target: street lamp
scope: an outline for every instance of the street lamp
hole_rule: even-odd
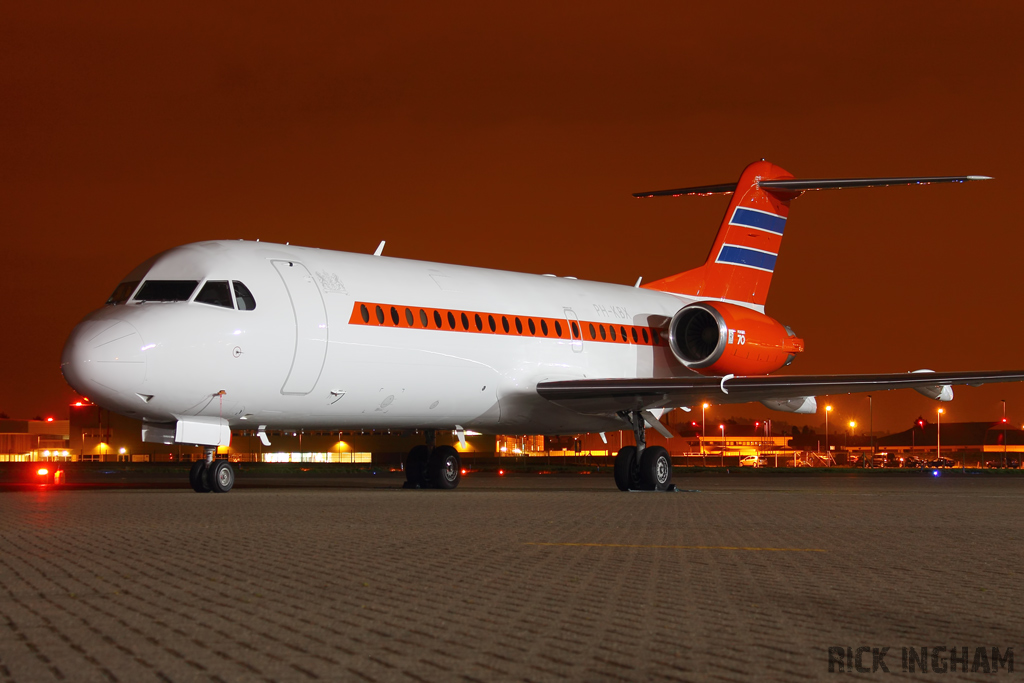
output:
[[[941,457],[941,416],[944,412],[944,409],[940,408],[937,411],[937,462]]]
[[[725,436],[725,425],[721,423],[720,428],[722,436],[722,446],[720,458],[720,466],[724,466],[724,456],[726,447]]]
[[[702,435],[701,444],[702,466],[706,466],[706,453],[704,449],[704,444],[706,437],[706,409],[710,407],[708,403],[702,403]]]
[[[848,437],[851,431],[852,432],[855,434],[856,422],[852,420],[847,424],[849,424],[850,432],[847,432]],[[844,449],[845,447],[848,451],[848,441],[844,444]],[[847,456],[848,458],[848,453]]]
[[[832,405],[825,405],[825,435],[826,457],[826,462],[829,453],[828,436],[828,416],[832,409]]]

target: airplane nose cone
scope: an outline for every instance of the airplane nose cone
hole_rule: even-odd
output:
[[[62,353],[61,371],[69,385],[83,395],[116,398],[115,394],[128,394],[139,391],[146,375],[146,360],[142,337],[132,325],[122,320],[105,319],[82,322],[72,331]]]

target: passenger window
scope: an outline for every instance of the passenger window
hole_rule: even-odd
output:
[[[559,321],[555,320],[554,324],[556,335],[560,338],[563,336],[562,329]]]
[[[442,318],[439,311],[434,310],[433,316],[436,328],[441,329],[443,325],[442,322]]]
[[[195,298],[195,302],[233,309],[234,307],[228,283],[227,281],[207,281]]]
[[[396,307],[392,306],[390,309],[390,313],[392,321],[395,326],[399,325],[400,316],[398,311]]]
[[[421,325],[424,328],[428,327],[428,317],[426,312],[422,309],[419,309],[419,314]]]
[[[381,306],[377,305],[375,308],[375,312],[377,320],[379,324],[384,324],[385,317]]]
[[[638,343],[638,337],[637,332],[635,327],[631,328],[631,335],[634,343]]]
[[[364,323],[369,323],[369,313],[367,308],[364,304],[360,304],[360,314],[362,319]]]
[[[469,331],[469,320],[467,314],[463,312],[460,317],[461,317],[462,326],[464,330]]]
[[[522,334],[523,330],[522,322],[521,321],[519,317],[515,317],[515,326],[518,334]]]
[[[607,336],[606,331],[603,325],[598,325],[600,335],[602,340],[605,340]]]
[[[579,328],[576,322],[573,321],[569,324],[571,325],[572,336],[575,340],[580,338],[580,333]]]
[[[610,337],[612,341],[616,341],[617,339],[616,331],[614,327],[610,325],[609,327],[609,331]]]
[[[541,318],[541,329],[544,336],[548,336],[549,332],[548,326],[545,320]]]
[[[254,310],[256,306],[255,298],[247,287],[242,283],[238,281],[233,281],[233,285],[237,310]]]
[[[411,327],[414,326],[414,317],[412,312],[409,308],[405,308],[405,316],[407,324]]]
[[[659,336],[656,330],[652,328],[651,330],[651,334],[653,342],[654,345],[658,345],[660,343]]]
[[[488,325],[491,332],[495,332],[496,330],[496,324],[493,316],[492,315],[488,315]]]
[[[508,333],[510,330],[510,328],[508,320],[506,316],[502,316],[502,326],[505,333]]]
[[[482,317],[478,314],[475,314],[474,320],[477,331],[482,331],[483,327]]]
[[[139,281],[120,283],[115,289],[111,296],[107,300],[106,305],[114,305],[123,304],[127,302],[134,291],[140,283]]]
[[[589,323],[589,328],[590,338],[592,339],[596,339],[597,337],[595,326],[591,323],[590,325]]]
[[[536,327],[533,319],[531,318],[529,319],[528,320],[528,325],[531,335],[536,335]]]
[[[134,301],[166,302],[187,301],[195,290],[199,281],[171,280],[150,280],[145,282],[133,298]]]
[[[648,332],[646,328],[641,329],[644,342],[645,344],[649,343],[649,337]]]
[[[621,338],[623,342],[628,342],[626,330],[624,326],[620,326]]]
[[[456,327],[456,321],[453,313],[450,310],[447,314],[447,317],[450,329],[454,330]]]

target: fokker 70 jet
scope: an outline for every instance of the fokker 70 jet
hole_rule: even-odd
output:
[[[87,316],[72,332],[63,351],[62,372],[71,386],[107,409],[141,419],[144,441],[206,446],[206,460],[195,463],[189,476],[195,491],[229,491],[235,480],[229,461],[215,458],[216,447],[229,444],[232,430],[253,430],[268,444],[267,429],[310,430],[384,429],[424,431],[425,443],[410,450],[405,466],[408,486],[453,489],[460,483],[460,457],[453,446],[435,444],[435,431],[530,434],[565,434],[632,429],[637,445],[621,448],[615,459],[615,482],[620,489],[671,489],[672,457],[660,446],[645,447],[648,427],[669,434],[659,419],[666,410],[703,404],[760,402],[774,410],[813,414],[819,395],[911,388],[939,401],[952,399],[952,386],[1024,380],[1024,371],[920,372],[844,375],[771,375],[792,363],[805,345],[789,327],[763,313],[792,201],[809,190],[982,180],[980,176],[803,180],[768,162],[750,164],[735,183],[641,193],[637,197],[732,194],[729,205],[705,264],[639,287],[421,261],[251,241],[206,241],[177,247],[150,258],[122,279],[105,305]]]

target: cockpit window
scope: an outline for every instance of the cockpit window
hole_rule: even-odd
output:
[[[187,301],[198,285],[198,281],[190,280],[147,280],[133,298],[134,301],[166,302]]]
[[[254,310],[256,306],[255,299],[248,288],[242,283],[237,281],[233,281],[234,293],[238,310]]]
[[[107,301],[106,305],[117,305],[126,303],[134,291],[140,283],[140,281],[133,281],[119,283]]]
[[[228,308],[234,308],[228,283],[227,281],[208,281],[203,287],[195,298],[195,302]]]

